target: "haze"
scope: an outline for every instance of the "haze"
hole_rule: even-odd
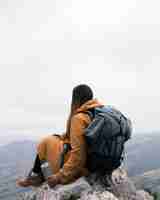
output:
[[[79,83],[85,83],[90,85],[95,92],[95,96],[107,104],[113,105],[120,109],[133,119],[135,133],[157,131],[160,129],[159,125],[160,111],[159,101],[160,101],[159,85],[160,63],[160,22],[159,1],[139,0],[120,0],[105,1],[91,0],[87,1],[81,0],[68,1],[38,0],[0,0],[0,94],[0,144],[4,144],[15,140],[33,138],[38,139],[44,135],[55,132],[55,133],[64,131],[66,119],[68,115],[72,88]]]

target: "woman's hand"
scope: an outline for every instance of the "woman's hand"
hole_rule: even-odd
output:
[[[53,176],[49,176],[47,179],[47,182],[50,187],[55,187],[58,183],[59,185],[60,181],[59,178],[55,175],[51,175]]]

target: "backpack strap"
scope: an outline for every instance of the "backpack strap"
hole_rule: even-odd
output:
[[[90,109],[87,111],[86,111],[82,113],[88,114],[89,118],[90,116],[91,121],[94,119],[95,115],[95,109],[93,108],[91,109]]]
[[[60,168],[62,168],[64,164],[65,156],[68,152],[69,151],[71,150],[71,145],[68,143],[64,143],[63,146],[63,151],[60,156]]]

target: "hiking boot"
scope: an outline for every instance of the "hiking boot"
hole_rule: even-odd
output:
[[[37,175],[38,176],[30,176],[24,179],[19,180],[17,181],[17,185],[21,187],[28,187],[32,186],[35,187],[39,187],[44,181],[42,177]]]

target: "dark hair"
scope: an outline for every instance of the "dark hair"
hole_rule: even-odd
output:
[[[73,88],[72,97],[72,105],[76,105],[80,106],[86,102],[92,99],[93,99],[93,94],[92,90],[89,86],[84,84],[81,84]]]

